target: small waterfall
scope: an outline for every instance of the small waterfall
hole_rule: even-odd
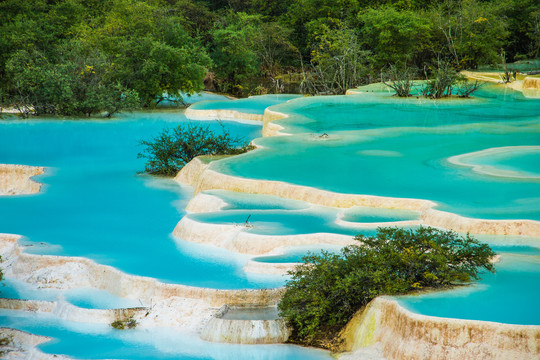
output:
[[[287,326],[285,320],[277,317],[277,312],[275,308],[269,307],[261,311],[261,308],[230,308],[225,306],[207,323],[202,332],[201,337],[205,341],[245,344],[265,344],[282,343],[286,341],[290,335],[290,331]],[[254,319],[249,319],[251,314]],[[264,310],[269,310],[265,314]]]
[[[57,302],[55,307],[52,312],[54,315],[62,319],[69,319],[72,317],[73,311],[77,308],[73,305],[62,299],[59,299]]]

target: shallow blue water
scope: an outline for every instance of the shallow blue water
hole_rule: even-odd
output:
[[[471,163],[473,164],[494,166],[497,169],[513,171],[528,176],[533,176],[540,177],[539,165],[540,163],[540,150],[537,149],[533,150],[528,150],[516,150],[515,152],[496,154],[489,156],[474,159]]]
[[[527,219],[540,220],[540,181],[493,177],[475,173],[469,168],[453,166],[446,161],[449,157],[495,147],[533,145],[540,145],[540,100],[526,99],[519,94],[487,89],[477,98],[466,100],[444,100],[440,102],[416,99],[397,99],[385,94],[366,94],[354,96],[297,99],[271,108],[293,115],[278,122],[296,136],[264,138],[255,140],[262,148],[239,157],[221,160],[210,165],[217,171],[250,178],[281,181],[344,193],[364,194],[434,200],[439,203],[439,209],[471,217],[490,219]],[[540,163],[530,162],[526,165],[528,172],[540,173]],[[325,132],[330,136],[325,140],[318,137]]]
[[[282,285],[282,278],[247,276],[241,269],[246,259],[226,251],[190,243],[176,245],[170,234],[182,216],[185,203],[191,196],[190,190],[179,186],[171,180],[137,175],[144,167],[144,160],[135,157],[142,150],[137,141],[157,135],[161,129],[187,121],[181,112],[128,113],[119,119],[106,121],[64,120],[0,121],[0,163],[13,163],[48,167],[46,174],[36,179],[45,184],[42,192],[36,195],[0,197],[0,228],[2,232],[20,234],[34,242],[54,245],[49,249],[41,245],[37,252],[62,255],[87,257],[129,273],[157,278],[163,281],[198,286],[221,288],[255,288]],[[232,134],[253,138],[260,134],[260,127],[233,123],[226,123]],[[217,122],[209,124],[217,129],[221,126]]]
[[[376,226],[359,231],[356,227],[336,224],[341,212],[343,212],[343,220],[350,222],[369,223],[390,222],[408,220],[416,220],[420,217],[417,212],[389,209],[380,209],[363,207],[359,206],[344,210],[330,207],[314,206],[306,202],[286,199],[268,195],[250,194],[218,190],[211,190],[203,193],[215,196],[223,200],[227,204],[218,212],[189,214],[189,217],[200,222],[218,224],[233,224],[242,225],[247,221],[253,226],[246,231],[254,234],[273,235],[288,235],[322,233],[335,233],[354,236],[359,233],[373,234]]]
[[[540,309],[537,302],[540,295],[540,256],[537,249],[530,253],[521,248],[520,254],[502,253],[502,261],[496,265],[496,274],[487,273],[482,275],[483,279],[479,284],[451,291],[441,292],[419,296],[410,296],[399,298],[400,303],[412,311],[427,315],[465,319],[491,321],[524,325],[540,325]]]
[[[267,95],[255,96],[247,98],[230,101],[230,100],[200,101],[193,105],[192,108],[198,110],[211,110],[215,109],[234,110],[245,113],[258,114],[263,114],[265,109],[270,106],[282,103],[289,100],[302,97],[302,95],[282,94],[271,94]]]
[[[15,328],[39,335],[53,337],[52,341],[38,346],[43,352],[66,355],[74,358],[97,359],[179,359],[184,360],[207,359],[247,359],[260,360],[333,359],[328,353],[318,350],[289,345],[236,345],[206,342],[193,335],[189,335],[165,328],[141,330],[116,330],[107,325],[75,323],[59,319],[48,314],[33,313],[4,310],[0,310],[0,326]]]
[[[283,254],[277,255],[262,256],[251,259],[258,262],[269,263],[297,263],[302,262],[303,258],[308,254],[320,254],[324,251],[335,253],[339,253],[342,247],[334,245],[324,244],[317,245],[313,245],[291,246],[286,249]]]
[[[189,217],[199,222],[221,224],[232,224],[243,225],[247,220],[253,227],[245,231],[256,234],[267,235],[288,235],[322,233],[335,233],[353,236],[359,233],[370,235],[375,233],[375,227],[361,230],[351,227],[341,226],[335,223],[336,217],[336,211],[329,209],[314,208],[297,211],[273,211],[269,210],[265,211],[255,210],[246,211],[242,210],[238,211],[232,210],[214,213],[190,214]],[[363,220],[369,220],[364,217]],[[380,217],[375,220],[379,221]]]

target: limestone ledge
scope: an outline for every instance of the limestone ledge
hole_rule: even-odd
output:
[[[199,213],[216,212],[221,211],[228,204],[220,198],[216,196],[209,194],[199,193],[189,201],[186,207],[186,211],[194,213]]]
[[[539,359],[540,355],[540,326],[531,326],[504,324],[491,322],[442,318],[415,314],[401,307],[396,300],[380,297],[372,301],[363,312],[359,312],[349,323],[343,333],[345,351],[353,351],[346,359],[361,359],[361,357],[354,357],[355,351],[363,347],[373,345],[377,342],[381,344],[383,355],[390,360],[420,360],[424,359],[437,360],[477,360],[481,359],[500,360],[510,359],[519,360]]]
[[[254,114],[241,112],[236,110],[218,109],[194,109],[190,107],[185,110],[185,115],[188,119],[195,120],[215,120],[242,121],[252,121],[263,122],[263,115],[259,114]]]
[[[503,73],[499,74],[499,78],[494,78],[492,73],[487,73],[467,71],[461,71],[462,74],[471,79],[493,83],[499,84],[506,87],[510,88],[516,91],[522,92],[525,97],[530,98],[540,98],[540,78],[526,77],[522,80],[518,80],[508,83],[504,84],[502,78],[502,74]]]
[[[79,322],[109,324],[117,320],[125,320],[133,317],[138,323],[142,321],[144,325],[149,323],[145,321],[145,317],[151,316],[152,309],[147,307],[112,309],[93,309],[81,308],[64,301],[48,301],[30,300],[10,299],[0,298],[0,308],[5,309],[25,311],[39,313],[51,313],[62,319],[75,322]],[[154,322],[152,325],[156,325]]]
[[[341,208],[348,208],[354,206],[362,206],[393,209],[400,209],[421,211],[436,205],[433,201],[415,199],[383,197],[379,196],[338,193],[279,181],[249,179],[220,173],[211,169],[199,159],[195,158],[183,168],[175,178],[178,182],[190,185],[194,188],[196,194],[202,191],[218,189],[256,194],[272,195],[293,200],[299,200],[318,205]]]
[[[2,256],[5,276],[17,279],[45,288],[69,289],[84,287],[90,287],[107,291],[117,296],[138,299],[144,304],[152,304],[153,309],[160,309],[160,313],[166,313],[181,322],[180,327],[186,326],[196,318],[200,318],[206,312],[210,315],[212,309],[226,304],[231,305],[253,304],[260,305],[275,305],[279,300],[282,290],[278,289],[246,290],[224,290],[194,287],[182,285],[162,283],[153,278],[126,274],[110,266],[100,265],[89,259],[84,258],[26,254],[16,243],[20,236],[5,234],[0,234],[0,255]]]
[[[534,98],[539,99],[540,97],[540,78],[538,78],[526,77],[523,81],[522,83],[521,90],[524,96],[530,98]]]
[[[274,123],[274,121],[286,118],[289,116],[287,114],[276,111],[269,108],[266,108],[264,112],[263,119],[263,128],[262,133],[263,137],[280,136],[287,136],[292,134],[283,132],[284,128],[280,125]]]
[[[45,169],[42,167],[38,167],[22,165],[0,164],[0,196],[5,195],[18,195],[39,193],[41,186],[41,184],[31,179],[31,177],[43,174]]]
[[[318,205],[340,208],[348,208],[356,206],[420,211],[422,223],[429,226],[440,227],[460,232],[468,232],[472,234],[540,236],[540,221],[526,220],[491,220],[475,219],[433,209],[436,203],[432,201],[419,199],[397,198],[366,195],[337,193],[324,190],[277,181],[249,179],[220,173],[211,169],[196,157],[180,171],[174,180],[193,186],[196,195],[202,191],[219,189],[246,193],[271,195],[294,200],[299,200]]]
[[[240,344],[268,344],[283,343],[288,339],[290,332],[284,319],[272,320],[230,320],[214,317],[208,323],[201,335],[202,339],[207,341]]]
[[[51,338],[32,334],[24,331],[8,328],[1,327],[0,330],[0,335],[5,336],[11,339],[11,343],[6,346],[0,347],[0,351],[6,351],[2,359],[9,360],[22,360],[26,359],[39,360],[66,360],[71,358],[61,355],[46,354],[37,349],[37,346],[51,340]]]
[[[269,263],[251,260],[250,259],[242,269],[246,272],[260,274],[266,274],[285,275],[290,271],[294,270],[299,263]]]
[[[536,237],[540,237],[540,222],[531,220],[489,220],[470,218],[434,209],[428,209],[421,214],[421,219],[425,224],[436,227],[453,230],[462,233],[466,233],[488,235],[514,235]]]
[[[244,232],[248,229],[244,225],[216,224],[202,223],[189,218],[189,216],[184,216],[177,225],[172,234],[179,239],[216,246],[240,253],[254,255],[264,255],[278,248],[286,246],[318,244],[330,244],[346,246],[354,243],[353,237],[339,234],[323,233],[291,235],[263,235]]]

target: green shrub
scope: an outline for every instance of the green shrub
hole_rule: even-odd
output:
[[[131,316],[132,317],[117,320],[111,323],[111,326],[116,329],[120,330],[129,329],[134,329],[137,325],[138,324],[136,320]]]
[[[233,155],[243,153],[253,148],[249,143],[244,141],[241,137],[233,137],[223,125],[221,134],[218,134],[208,126],[189,123],[177,126],[175,129],[166,129],[159,135],[150,141],[141,141],[140,144],[146,147],[140,154],[139,152],[138,157],[147,159],[145,170],[147,173],[160,175],[173,176],[184,166],[190,161],[197,156],[204,155]]]
[[[121,330],[125,329],[125,325],[123,321],[119,320],[117,320],[113,322],[112,321],[111,326],[116,329]]]
[[[338,254],[324,252],[320,255],[309,255],[304,258],[305,263],[290,272],[292,279],[286,284],[286,291],[279,305],[280,314],[286,319],[293,330],[291,340],[311,345],[327,346],[358,310],[379,295],[392,295],[408,293],[419,289],[448,287],[479,279],[479,271],[483,269],[494,272],[494,267],[490,260],[495,254],[486,244],[482,244],[468,235],[464,238],[451,231],[443,231],[428,227],[420,227],[417,231],[397,228],[379,228],[375,237],[355,236],[359,244],[346,247]]]

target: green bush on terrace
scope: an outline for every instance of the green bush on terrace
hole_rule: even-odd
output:
[[[293,329],[291,341],[326,347],[333,347],[338,333],[361,307],[366,305],[377,296],[404,294],[422,289],[437,288],[445,288],[479,279],[479,271],[483,269],[494,272],[494,267],[490,260],[495,254],[488,245],[480,243],[469,235],[462,237],[454,232],[438,230],[430,227],[421,227],[416,230],[393,228],[379,228],[375,237],[355,236],[358,244],[345,247],[340,254],[324,252],[320,255],[309,255],[304,258],[305,263],[290,272],[292,279],[286,284],[286,291],[279,305],[279,311]]]
[[[221,125],[222,133],[218,134],[212,130],[209,126],[190,124],[180,125],[173,129],[166,129],[159,135],[150,141],[143,140],[139,143],[146,147],[142,152],[138,154],[138,158],[146,158],[147,162],[145,168],[146,173],[157,175],[173,176],[190,161],[197,156],[204,155],[232,155],[244,153],[254,148],[240,137],[233,137],[225,127]]]

